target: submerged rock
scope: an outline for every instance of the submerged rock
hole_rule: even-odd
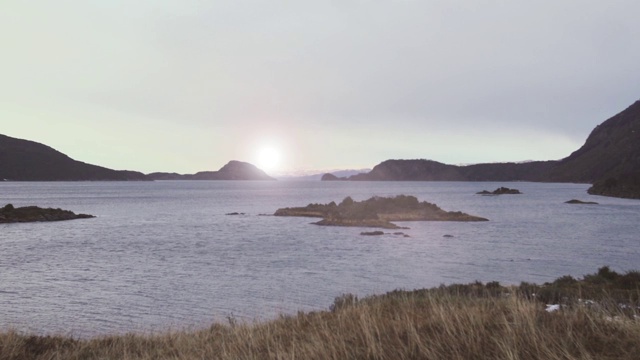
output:
[[[407,238],[411,236],[402,232],[394,232],[393,235],[400,236]]]
[[[373,197],[365,201],[357,202],[350,197],[345,198],[339,205],[334,202],[327,204],[310,204],[305,207],[287,208],[278,209],[274,215],[281,216],[316,217],[323,218],[314,225],[373,227],[392,229],[402,228],[391,221],[488,221],[488,219],[459,212],[448,212],[431,203],[418,201],[417,197],[400,195],[388,198],[382,197]]]
[[[361,232],[360,235],[369,236],[370,236],[391,235],[405,237],[403,238],[407,238],[411,237],[409,235],[402,232],[386,233],[382,231],[372,231],[370,232]]]
[[[334,226],[357,227],[368,227],[388,229],[408,229],[408,227],[402,227],[392,223],[386,220],[374,219],[344,219],[333,218],[329,219],[325,219],[312,223],[312,224],[324,226]]]
[[[384,232],[382,231],[374,231],[370,232],[361,232],[360,235],[369,236],[377,236],[384,235]]]
[[[48,208],[42,208],[35,206],[31,206],[15,208],[12,204],[8,204],[0,209],[0,223],[36,222],[55,221],[71,220],[76,219],[89,218],[93,218],[96,216],[84,214],[76,214],[67,210]]]

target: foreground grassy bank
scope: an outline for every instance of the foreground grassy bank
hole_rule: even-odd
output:
[[[134,335],[114,336],[83,340],[61,337],[41,337],[8,332],[0,334],[0,359],[538,359],[638,359],[640,355],[640,322],[639,318],[640,272],[619,274],[606,268],[578,280],[566,276],[541,286],[525,283],[518,286],[504,287],[497,283],[459,285],[412,291],[398,291],[362,299],[347,295],[337,298],[329,311],[300,313],[257,324],[215,324],[207,329],[189,332],[176,332],[150,336]],[[546,312],[546,303],[562,303],[559,311]]]

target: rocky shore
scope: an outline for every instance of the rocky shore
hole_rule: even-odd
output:
[[[67,210],[48,208],[42,208],[35,206],[31,206],[15,208],[12,204],[8,204],[0,209],[0,223],[10,223],[33,222],[59,221],[88,218],[93,218],[96,216],[84,214],[76,214]]]

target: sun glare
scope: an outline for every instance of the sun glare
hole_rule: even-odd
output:
[[[257,161],[257,166],[264,171],[268,173],[278,170],[281,162],[281,154],[279,150],[273,147],[265,147],[260,149],[258,154]]]

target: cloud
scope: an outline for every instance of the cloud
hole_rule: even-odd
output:
[[[347,127],[357,127],[371,139],[382,139],[388,130],[457,133],[479,128],[489,131],[512,129],[511,137],[529,131],[564,148],[561,138],[573,143],[582,141],[593,127],[640,97],[640,47],[634,46],[640,35],[636,14],[640,12],[640,3],[629,1],[500,2],[414,1],[390,2],[356,1],[315,2],[261,1],[208,2],[194,1],[109,1],[68,1],[60,3],[4,3],[0,12],[0,39],[6,46],[0,64],[0,96],[14,107],[39,108],[45,113],[56,111],[55,119],[78,112],[119,116],[140,129],[150,122],[164,129],[182,126],[187,130],[226,133],[241,137],[244,129],[270,127],[308,136],[319,126],[337,134]],[[300,141],[301,152],[332,168],[330,150],[321,161],[307,141]],[[420,143],[396,143],[399,155],[408,147],[419,153]],[[460,144],[455,160],[467,163],[469,151]],[[465,146],[493,146],[482,142],[473,143],[471,134]],[[346,147],[349,141],[341,135],[335,147]],[[22,134],[27,130],[14,125],[9,130]],[[366,143],[377,154],[376,144],[386,141]],[[219,149],[221,164],[225,149]],[[107,121],[100,115],[94,121]]]

